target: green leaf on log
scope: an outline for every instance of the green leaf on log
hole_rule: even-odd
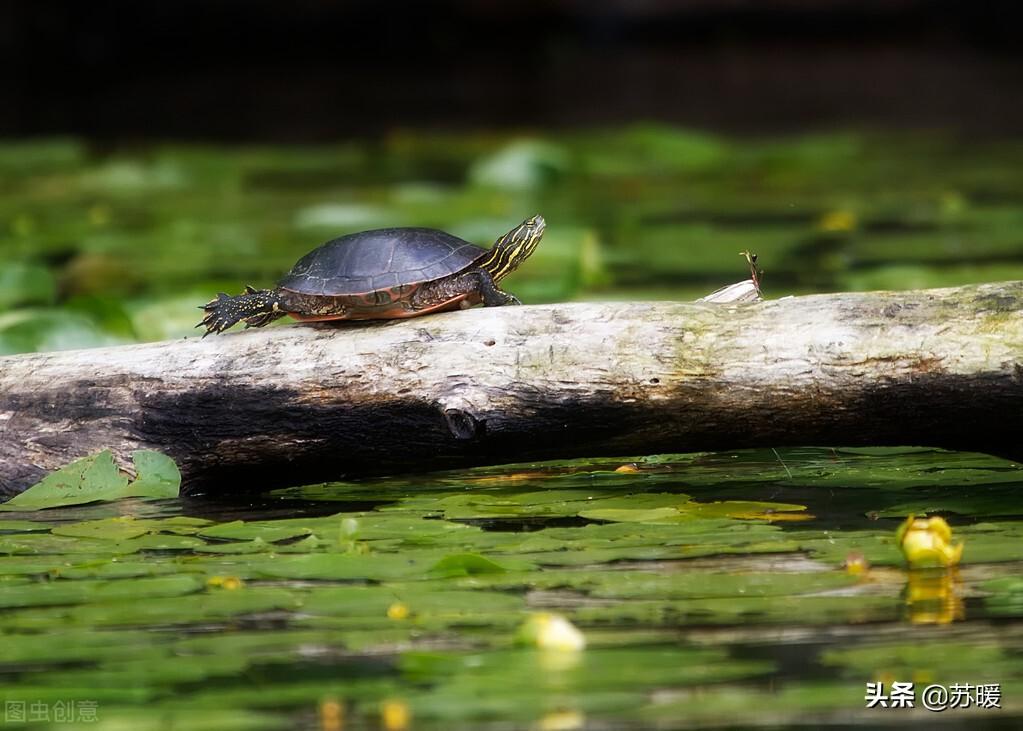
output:
[[[31,510],[114,500],[127,497],[148,498],[177,498],[180,486],[180,472],[172,459],[158,452],[146,450],[135,451],[132,456],[137,476],[133,482],[117,468],[109,449],[96,454],[77,460],[47,476],[40,482],[5,503],[0,509]]]

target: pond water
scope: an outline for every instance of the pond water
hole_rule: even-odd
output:
[[[5,701],[54,714],[59,703],[94,704],[99,728],[548,729],[883,726],[913,719],[929,727],[1018,728],[1023,719],[1023,583],[1021,565],[1023,469],[989,456],[924,450],[804,449],[529,465],[289,489],[241,505],[205,496],[11,513],[0,521],[0,687]],[[1001,709],[953,708],[943,711],[865,708],[866,682],[999,686]],[[947,514],[965,558],[955,569],[906,570],[894,535],[902,515],[923,512]],[[516,642],[527,615],[551,611],[569,618],[586,636],[583,651],[543,650]],[[870,566],[859,574],[842,567],[851,556],[863,556]]]
[[[1006,729],[1023,726],[1023,468],[989,456],[924,449],[809,448],[532,464],[309,486],[270,493],[248,484],[251,500],[207,495],[140,501],[0,514],[0,714],[10,727],[134,729],[493,729],[874,728],[908,723],[945,728]],[[835,134],[772,140],[737,140],[648,126],[554,137],[426,136],[400,132],[373,142],[318,148],[212,148],[167,146],[97,151],[72,139],[2,143],[0,153],[0,354],[191,336],[200,304],[216,291],[268,285],[313,245],[344,231],[388,225],[430,225],[485,244],[528,215],[542,212],[550,225],[542,245],[506,286],[526,302],[608,298],[694,298],[746,275],[741,249],[760,254],[767,297],[813,291],[934,286],[1023,278],[1023,144],[968,144],[941,136]],[[965,549],[958,568],[908,571],[894,533],[907,514],[945,515]],[[537,612],[564,615],[582,631],[586,649],[553,651],[522,643],[521,627]],[[915,683],[917,708],[866,708],[866,683]],[[924,687],[973,685],[970,708],[922,709]],[[976,685],[999,687],[998,709],[976,707]]]

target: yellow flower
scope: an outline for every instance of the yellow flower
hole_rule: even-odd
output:
[[[856,214],[851,211],[839,209],[831,211],[823,215],[818,222],[818,228],[822,231],[830,233],[848,232],[856,228],[858,224]]]
[[[543,650],[551,650],[563,652],[576,652],[585,648],[586,641],[583,633],[564,617],[558,614],[545,612],[540,612],[531,614],[519,631],[519,640],[526,644],[531,644]]]
[[[381,708],[381,715],[382,725],[385,731],[406,731],[409,727],[411,719],[411,713],[409,707],[403,700],[392,700],[383,701]]]
[[[401,620],[405,619],[409,616],[410,611],[407,605],[401,602],[393,602],[388,608],[386,613],[388,618],[394,620]]]
[[[245,583],[239,578],[235,576],[218,576],[210,576],[206,581],[208,587],[217,587],[229,590],[235,590],[241,588]]]
[[[907,561],[912,568],[945,567],[957,565],[961,559],[964,544],[961,542],[953,546],[951,528],[942,517],[920,518],[910,515],[897,531],[897,541]]]
[[[851,551],[847,556],[843,564],[846,573],[853,576],[861,576],[867,573],[870,568],[869,560],[859,551]]]

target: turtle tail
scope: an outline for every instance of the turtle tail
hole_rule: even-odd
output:
[[[203,337],[211,333],[220,333],[244,319],[247,327],[261,327],[285,315],[278,292],[274,290],[256,290],[246,285],[244,293],[234,297],[222,293],[205,305],[199,307],[207,312],[197,327],[206,327]]]

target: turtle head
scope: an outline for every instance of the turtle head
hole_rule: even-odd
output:
[[[497,282],[516,268],[527,258],[532,254],[543,235],[546,225],[543,216],[538,215],[526,220],[497,240],[485,259],[481,262],[480,267],[486,270]]]

